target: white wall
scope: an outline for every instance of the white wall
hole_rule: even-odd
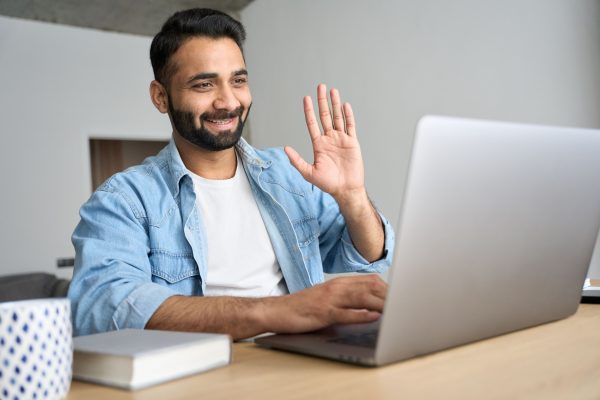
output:
[[[256,0],[240,15],[249,32],[246,52],[254,98],[251,122],[253,143],[261,147],[290,144],[310,158],[309,145],[301,109],[301,97],[313,93],[320,80],[340,88],[343,97],[354,105],[367,169],[367,183],[372,197],[392,221],[396,221],[415,123],[421,114],[436,113],[600,128],[600,1],[591,0],[507,0],[502,2],[474,0],[369,1],[357,0],[316,1],[300,0]],[[90,194],[88,136],[105,137],[167,139],[171,130],[167,118],[155,111],[147,95],[152,74],[147,52],[151,38],[120,34],[0,17],[0,135],[4,139],[0,151],[1,212],[0,237],[0,274],[36,271],[56,272],[55,258],[73,256],[70,235],[78,220],[77,210]],[[67,277],[71,271],[62,269],[59,274]],[[597,268],[600,277],[600,257]]]
[[[367,185],[374,202],[396,223],[415,126],[419,116],[429,113],[551,124],[600,128],[600,1],[594,0],[452,0],[377,1],[351,0],[308,1],[290,0],[255,0],[241,14],[248,33],[246,53],[254,99],[251,121],[253,143],[259,147],[292,145],[311,160],[310,146],[304,123],[301,103],[302,95],[314,95],[317,83],[324,82],[339,88],[343,97],[353,105],[366,166]],[[595,269],[600,278],[600,264]]]
[[[88,140],[89,136],[102,137],[168,139],[171,131],[168,119],[156,111],[149,100],[148,89],[152,74],[148,53],[151,38],[106,32],[0,17],[0,132],[3,143],[0,147],[0,181],[2,185],[0,236],[0,274],[39,271],[53,272],[68,277],[71,269],[56,270],[56,257],[71,257],[75,254],[69,239],[78,219],[78,209],[91,193]]]

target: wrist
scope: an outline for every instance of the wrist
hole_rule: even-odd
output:
[[[355,219],[360,218],[365,215],[371,214],[371,209],[372,207],[365,188],[361,188],[353,191],[346,191],[342,194],[333,196],[337,203],[343,216],[347,219],[351,218]]]
[[[261,333],[270,332],[276,332],[277,312],[279,297],[273,297],[269,297],[257,298],[254,304],[252,316],[251,318],[253,323],[258,327]]]

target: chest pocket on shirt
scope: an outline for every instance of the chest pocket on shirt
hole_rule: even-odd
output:
[[[318,237],[320,233],[318,222],[315,217],[309,216],[293,221],[292,224],[297,237],[299,246],[302,247],[306,247]]]
[[[183,295],[202,295],[200,275],[198,268],[192,255],[177,255],[159,251],[154,251],[150,253],[149,259],[151,266],[152,281],[159,284],[170,288]]]

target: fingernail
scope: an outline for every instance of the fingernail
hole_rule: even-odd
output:
[[[374,311],[370,311],[369,314],[370,318],[374,319],[374,320],[378,319],[381,315],[381,313]]]

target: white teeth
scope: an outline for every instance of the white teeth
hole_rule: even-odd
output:
[[[216,124],[223,125],[230,123],[233,120],[231,119],[219,120],[215,120],[207,119],[208,122]]]

